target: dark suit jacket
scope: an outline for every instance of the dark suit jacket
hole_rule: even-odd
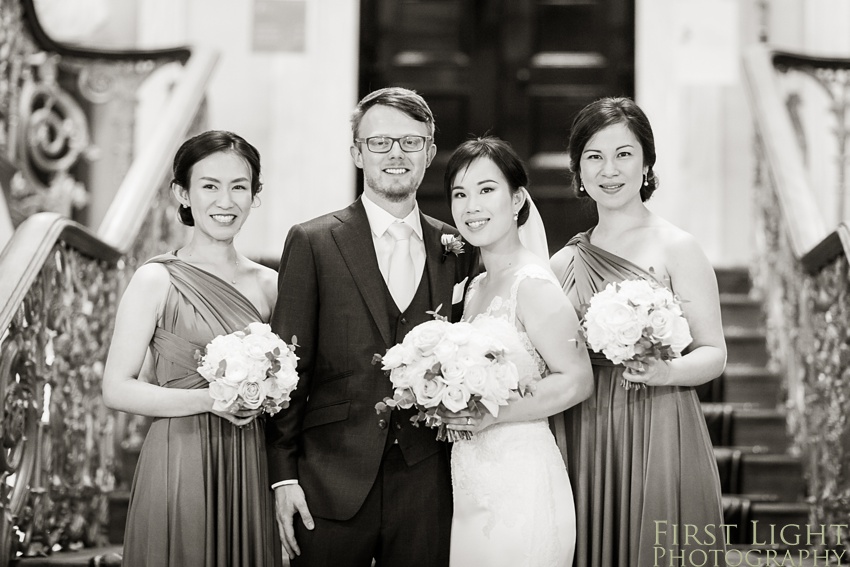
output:
[[[378,365],[371,364],[374,353],[382,354],[395,343],[387,301],[386,286],[380,272],[366,213],[359,199],[349,207],[293,227],[287,236],[279,271],[279,294],[271,321],[272,327],[285,341],[297,336],[300,380],[289,407],[266,422],[270,482],[296,478],[304,489],[312,514],[336,520],[348,520],[359,510],[377,475],[389,432],[387,415],[377,415],[374,404],[393,394],[390,381]],[[421,215],[432,308],[442,305],[441,314],[459,316],[463,305],[452,306],[453,287],[459,282],[469,283],[477,268],[477,251],[467,244],[465,254],[444,254],[440,238],[445,233],[458,234],[454,228],[428,216]],[[435,440],[435,430],[412,426],[406,418],[393,420],[403,427],[393,430],[408,466],[412,465],[446,448]]]

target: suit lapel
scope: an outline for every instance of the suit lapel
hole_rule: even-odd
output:
[[[442,223],[421,214],[421,220],[423,231],[423,240],[426,252],[426,259],[431,295],[431,308],[435,309],[442,304],[440,314],[450,318],[452,314],[452,294],[455,277],[455,267],[456,259],[452,253],[443,258],[443,250],[441,242],[441,231]]]
[[[332,230],[332,234],[352,277],[387,346],[394,343],[391,333],[385,288],[382,275],[379,269],[371,231],[363,205],[359,199],[337,216],[342,224]]]

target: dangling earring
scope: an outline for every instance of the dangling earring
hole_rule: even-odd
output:
[[[580,191],[582,192],[586,190],[585,189],[583,183],[584,182],[580,182],[579,192]]]
[[[519,211],[515,212],[513,216],[513,220],[516,221],[518,220],[518,212]]]
[[[648,187],[648,180],[647,175],[648,174],[644,173],[644,177],[643,184],[644,187]]]

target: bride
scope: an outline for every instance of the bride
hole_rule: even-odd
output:
[[[549,268],[543,225],[525,187],[529,181],[521,161],[507,142],[489,137],[464,142],[451,156],[445,174],[445,187],[455,224],[467,242],[480,248],[486,270],[469,285],[464,308],[464,320],[488,329],[504,341],[522,377],[533,377],[532,395],[518,396],[501,409],[497,418],[488,413],[463,412],[445,417],[450,429],[472,431],[472,439],[454,443],[451,460],[454,506],[450,561],[453,567],[476,565],[515,567],[571,567],[576,537],[573,498],[565,464],[550,431],[547,418],[583,401],[592,393],[592,371],[586,348],[577,341],[579,324],[575,312]],[[520,232],[536,230],[534,243]]]

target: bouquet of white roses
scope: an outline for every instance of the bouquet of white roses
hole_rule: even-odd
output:
[[[688,323],[683,314],[680,301],[668,288],[645,279],[609,283],[606,288],[592,296],[581,321],[583,334],[588,345],[592,350],[603,353],[607,359],[614,363],[637,369],[650,359],[669,360],[678,357],[692,341]],[[633,386],[642,387],[624,379],[621,384],[627,389]]]
[[[268,324],[252,322],[243,330],[215,337],[205,348],[204,354],[200,355],[199,374],[210,382],[210,395],[214,400],[213,410],[235,412],[244,409],[256,409],[262,407],[269,415],[273,415],[282,409],[288,407],[291,393],[297,387],[298,377],[296,369],[295,336],[290,346],[274,333]]]
[[[403,342],[392,347],[383,356],[375,355],[374,363],[381,362],[383,368],[388,374],[394,388],[394,395],[375,405],[379,414],[391,408],[407,409],[415,407],[419,413],[411,418],[414,425],[424,422],[428,427],[438,427],[437,439],[453,441],[471,438],[471,432],[447,430],[440,414],[446,411],[457,412],[462,410],[481,411],[481,407],[497,417],[500,407],[507,404],[512,391],[523,394],[527,385],[520,381],[516,365],[507,359],[505,346],[496,338],[467,322],[450,323],[443,317],[436,316],[435,320],[425,322],[413,328],[405,337]]]

